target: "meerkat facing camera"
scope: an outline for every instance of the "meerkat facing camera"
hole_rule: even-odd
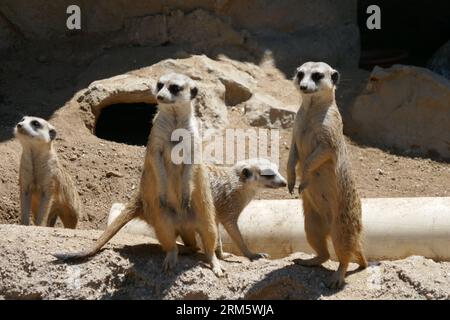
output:
[[[297,68],[294,81],[302,96],[302,104],[296,116],[287,168],[288,186],[289,191],[293,193],[297,171],[300,175],[301,181],[299,189],[303,202],[305,221],[305,230],[308,242],[316,252],[317,256],[311,259],[305,260],[297,259],[296,263],[306,266],[313,266],[320,265],[329,259],[329,254],[327,246],[327,238],[331,237],[334,248],[340,264],[337,271],[332,276],[329,286],[334,288],[342,286],[345,282],[345,275],[351,258],[355,257],[360,267],[367,268],[367,263],[362,250],[361,236],[362,228],[361,203],[351,172],[343,131],[343,124],[335,99],[336,86],[339,80],[339,73],[324,62],[308,62]]]
[[[19,177],[21,208],[21,223],[28,226],[30,222],[30,210],[33,215],[35,224],[39,226],[54,226],[58,217],[60,218],[65,228],[75,228],[81,216],[80,207],[80,202],[73,181],[63,168],[59,162],[56,152],[53,147],[53,142],[56,136],[56,130],[52,125],[43,119],[36,117],[25,116],[15,127],[14,132],[16,137],[22,145],[22,152],[20,164]]]
[[[64,253],[54,254],[57,258],[64,259],[83,258],[94,254],[128,222],[137,217],[141,218],[154,228],[157,238],[166,254],[162,269],[167,271],[175,267],[177,262],[178,250],[176,240],[179,230],[187,225],[198,232],[203,242],[206,257],[214,273],[219,277],[223,272],[215,253],[217,238],[217,230],[214,206],[206,169],[199,158],[198,162],[186,161],[186,157],[192,156],[194,152],[185,152],[182,163],[175,163],[172,152],[177,142],[171,140],[175,130],[181,129],[187,134],[181,143],[185,146],[185,150],[190,150],[200,143],[197,124],[194,113],[192,100],[197,96],[198,90],[193,80],[184,75],[173,73],[161,76],[157,84],[155,90],[159,110],[154,119],[152,129],[149,136],[139,190],[118,217],[104,232],[94,245],[86,251],[71,253]]]

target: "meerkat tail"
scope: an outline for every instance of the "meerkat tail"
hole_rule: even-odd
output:
[[[92,247],[86,250],[78,252],[58,253],[51,254],[55,257],[61,260],[70,260],[81,259],[89,257],[94,255],[116,234],[122,227],[135,218],[142,214],[142,205],[139,197],[135,197],[117,217],[105,230]]]

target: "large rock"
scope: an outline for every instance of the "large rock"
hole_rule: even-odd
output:
[[[68,31],[66,27],[66,8],[73,3],[68,0],[63,0],[49,3],[44,0],[37,0],[30,3],[24,0],[5,0],[0,3],[0,17],[5,17],[25,39],[36,41],[46,41],[55,49],[47,49],[53,57],[55,51],[85,43],[89,46],[102,48],[120,45],[143,45],[147,46],[178,45],[193,53],[214,56],[220,53],[225,53],[240,60],[259,61],[267,52],[271,52],[280,69],[290,75],[300,62],[314,58],[326,61],[335,66],[348,65],[357,66],[359,53],[359,35],[356,16],[357,0],[345,0],[338,3],[328,0],[306,1],[287,0],[274,2],[266,0],[262,1],[212,0],[168,1],[159,0],[153,1],[137,0],[130,6],[126,0],[108,1],[79,1],[81,12],[81,30]],[[60,59],[66,59],[68,54],[64,54]],[[0,26],[0,40],[2,31]]]
[[[309,268],[295,265],[292,259],[310,257],[300,253],[278,260],[262,259],[252,262],[242,257],[232,256],[221,263],[226,270],[226,276],[218,279],[202,260],[204,255],[180,255],[176,268],[169,274],[161,272],[164,255],[158,243],[146,237],[125,234],[117,235],[96,255],[85,261],[66,263],[58,261],[50,254],[56,252],[81,250],[92,244],[102,232],[93,230],[76,230],[10,225],[0,225],[0,299],[403,299],[449,299],[449,283],[447,275],[450,269],[450,262],[439,263],[420,257],[413,257],[399,261],[375,263],[362,272],[349,272],[346,278],[348,285],[338,292],[326,288],[325,283],[331,274],[329,270],[337,269],[337,263],[328,261],[323,268]],[[350,269],[356,269],[356,265],[351,264]]]
[[[146,237],[125,234],[117,235],[95,256],[85,261],[66,263],[58,261],[50,254],[55,252],[81,250],[92,244],[100,236],[100,231],[58,229],[0,224],[0,299],[403,299],[449,299],[449,283],[447,275],[450,269],[450,262],[437,263],[419,256],[392,262],[385,261],[371,265],[368,269],[360,272],[349,272],[346,278],[348,285],[339,291],[327,289],[325,283],[331,274],[329,270],[337,269],[337,262],[325,262],[326,268],[306,268],[294,264],[292,259],[309,257],[304,254],[298,253],[280,260],[270,260],[262,259],[252,262],[242,257],[232,256],[221,263],[226,269],[226,276],[218,279],[202,260],[202,254],[180,256],[176,268],[169,274],[161,272],[164,254],[157,242]],[[357,268],[352,263],[350,269]]]
[[[294,105],[288,106],[283,105],[280,101],[269,95],[259,93],[254,95],[254,97],[244,104],[245,113],[250,125],[255,126],[274,129],[288,128],[292,127],[298,107]]]
[[[122,103],[135,103],[142,102],[155,104],[156,100],[152,91],[158,78],[163,74],[169,72],[177,72],[185,74],[196,80],[199,87],[199,93],[195,106],[197,114],[203,122],[204,128],[222,128],[228,123],[227,116],[227,107],[244,102],[251,98],[253,90],[256,86],[256,79],[251,74],[251,67],[246,68],[249,72],[244,72],[230,62],[224,61],[215,61],[204,56],[195,56],[185,59],[168,59],[151,66],[110,78],[96,81],[91,84],[75,98],[81,109],[84,121],[91,130],[95,126],[95,121],[103,108],[113,104]],[[245,69],[245,64],[240,67]]]
[[[282,32],[290,32],[313,25],[329,27],[351,23],[356,23],[356,0],[344,0],[337,2],[326,0],[307,1],[289,0],[277,1],[263,0],[252,0],[243,2],[238,0],[192,0],[186,1],[168,0],[135,0],[131,6],[128,0],[120,0],[110,1],[104,0],[96,1],[82,0],[76,2],[80,6],[82,14],[82,33],[95,34],[121,31],[130,20],[179,10],[186,12],[192,12],[198,9],[204,10],[230,21],[240,29],[257,30],[266,28]],[[35,0],[31,2],[27,0],[2,0],[0,4],[0,11],[29,38],[49,39],[66,36],[66,8],[75,2],[70,0],[49,1],[45,0]]]
[[[450,82],[444,78],[426,69],[416,67],[396,65],[389,69],[375,68],[365,90],[356,100],[351,110],[352,119],[356,127],[357,134],[362,138],[379,145],[396,148],[406,151],[428,155],[438,155],[450,159]]]

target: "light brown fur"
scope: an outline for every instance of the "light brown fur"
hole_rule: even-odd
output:
[[[93,247],[86,251],[66,254],[55,254],[56,257],[65,259],[86,257],[94,254],[128,222],[137,217],[141,218],[154,227],[156,235],[166,255],[163,267],[165,271],[172,269],[177,264],[178,249],[176,243],[176,239],[182,226],[188,226],[198,232],[202,239],[206,257],[214,273],[218,276],[222,275],[222,269],[214,251],[217,243],[217,231],[213,201],[205,167],[202,163],[184,164],[174,164],[171,153],[175,143],[171,141],[171,135],[175,129],[185,129],[190,132],[194,144],[198,143],[196,119],[193,114],[193,107],[190,100],[196,95],[197,90],[190,78],[177,74],[170,74],[161,77],[157,87],[159,110],[153,121],[153,126],[148,141],[139,191],[113,223],[109,225]],[[174,83],[183,88],[178,94],[174,94],[168,90]]]
[[[297,260],[296,263],[308,266],[320,265],[329,259],[329,254],[327,246],[327,238],[331,237],[334,248],[340,264],[330,282],[330,287],[341,287],[344,283],[345,273],[353,256],[362,268],[367,267],[367,262],[363,254],[361,240],[362,225],[361,204],[351,173],[343,131],[342,119],[335,101],[335,86],[339,77],[337,72],[324,63],[306,63],[297,69],[295,83],[301,88],[302,98],[302,104],[296,116],[287,170],[289,191],[292,193],[295,183],[296,173],[300,174],[301,180],[299,191],[302,197],[305,220],[305,230],[308,242],[317,253],[317,257],[307,260]],[[313,72],[323,73],[324,77],[316,83],[310,79]]]
[[[20,162],[19,179],[21,207],[21,223],[28,226],[30,222],[29,217],[31,211],[35,225],[40,226],[54,226],[58,217],[61,219],[66,228],[76,228],[77,223],[81,216],[80,207],[80,203],[77,191],[72,180],[60,164],[53,143],[56,133],[55,128],[43,119],[35,117],[25,117],[17,125],[15,129],[15,134],[21,144],[23,149]],[[39,124],[39,127],[32,126],[32,124]]]

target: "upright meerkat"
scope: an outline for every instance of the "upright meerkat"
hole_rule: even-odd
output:
[[[53,142],[56,136],[56,130],[52,125],[43,119],[36,117],[25,116],[15,127],[14,134],[22,145],[22,152],[20,164],[19,177],[21,208],[21,223],[25,225],[29,225],[30,210],[32,212],[35,224],[39,226],[54,226],[58,216],[62,221],[65,228],[75,228],[80,217],[80,201],[72,180],[62,167],[58,160],[57,154],[53,146]]]
[[[269,254],[261,253],[254,253],[250,251],[244,241],[238,225],[238,220],[240,215],[244,209],[254,197],[258,189],[263,188],[280,188],[286,186],[286,181],[283,176],[279,173],[277,165],[266,159],[260,158],[256,158],[238,162],[234,166],[230,167],[207,165],[209,179],[215,206],[217,221],[221,223],[227,232],[245,256],[251,260],[262,258],[267,258]],[[193,251],[198,251],[195,236],[195,230],[182,228],[179,232],[182,239],[186,246]],[[141,232],[147,228],[147,223],[136,219],[130,227],[129,232],[133,233],[133,227]],[[219,234],[216,254],[219,259],[223,259],[224,256],[220,234]],[[108,224],[111,224],[121,212],[111,211],[108,220]]]
[[[176,240],[180,229],[188,226],[198,232],[202,240],[206,257],[214,273],[219,277],[223,272],[215,253],[217,241],[217,230],[213,200],[205,166],[201,163],[192,162],[192,147],[199,143],[198,128],[193,108],[192,100],[196,97],[198,90],[193,80],[184,75],[172,73],[162,76],[158,81],[155,91],[159,109],[153,121],[153,126],[149,136],[139,190],[117,218],[104,232],[91,249],[82,252],[55,254],[58,258],[66,259],[87,257],[94,254],[128,222],[137,217],[142,218],[152,225],[166,255],[163,266],[164,271],[172,269],[177,263],[178,250]],[[179,144],[172,140],[172,135],[176,129],[182,129],[185,135],[182,142],[183,146],[183,160],[181,164],[175,161],[176,155],[172,155],[174,147]]]
[[[317,256],[311,259],[305,260],[297,259],[296,263],[306,266],[319,266],[330,258],[327,246],[327,238],[331,237],[334,248],[340,264],[338,269],[332,276],[329,286],[335,288],[344,285],[346,271],[351,258],[355,257],[359,265],[363,268],[367,267],[367,262],[363,254],[361,240],[362,225],[361,204],[351,173],[343,131],[343,123],[335,99],[336,86],[339,80],[339,73],[324,62],[308,62],[297,68],[294,80],[302,95],[302,104],[296,116],[287,168],[288,188],[292,195],[296,179],[296,173],[300,173],[301,181],[298,192],[302,196],[305,221],[305,230],[308,242],[316,252]]]

